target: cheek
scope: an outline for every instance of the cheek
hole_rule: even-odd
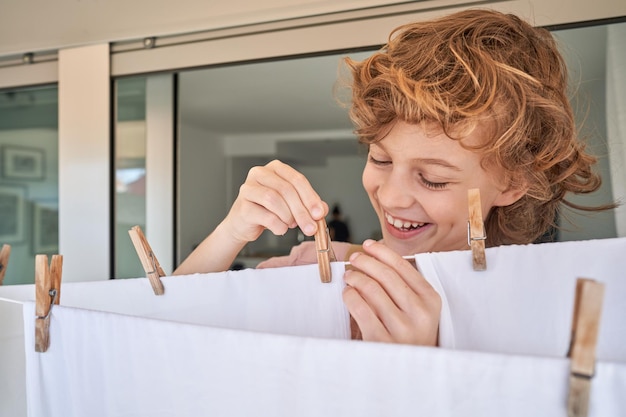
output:
[[[366,165],[363,171],[362,178],[362,182],[363,186],[367,193],[371,195],[371,194],[374,190],[376,187],[375,178],[376,178],[372,170],[373,169],[368,168],[368,165]]]
[[[441,193],[430,199],[423,201],[424,209],[428,211],[432,218],[442,225],[447,225],[447,229],[451,229],[460,225],[465,225],[469,216],[468,203],[462,192],[458,195],[450,193],[446,194]]]

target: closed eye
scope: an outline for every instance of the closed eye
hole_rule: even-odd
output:
[[[420,181],[428,188],[430,189],[437,190],[445,189],[448,185],[450,183],[446,182],[432,182],[428,180],[421,174],[419,174]]]
[[[376,159],[370,155],[368,157],[368,161],[373,164],[382,166],[391,164],[391,161],[385,161]]]

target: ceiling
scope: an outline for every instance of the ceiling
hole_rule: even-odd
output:
[[[300,58],[181,72],[179,78],[180,98],[179,107],[182,121],[196,125],[222,135],[237,135],[294,132],[322,130],[352,129],[346,109],[338,104],[334,97],[347,90],[340,89],[337,83],[342,55],[331,55]],[[350,56],[360,59],[371,53],[359,53]]]
[[[372,53],[371,52],[308,57],[181,72],[179,76],[179,103],[181,123],[191,124],[206,131],[212,135],[225,138],[232,137],[253,136],[265,140],[277,140],[276,153],[267,156],[267,160],[277,158],[295,165],[324,165],[328,156],[355,155],[360,151],[352,133],[353,128],[345,105],[340,104],[340,100],[347,101],[348,90],[341,86],[341,60],[346,56],[361,60]]]

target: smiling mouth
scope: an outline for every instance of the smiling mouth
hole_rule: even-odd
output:
[[[388,224],[401,231],[410,231],[418,229],[429,223],[411,222],[397,219],[388,214],[385,214],[385,217]]]

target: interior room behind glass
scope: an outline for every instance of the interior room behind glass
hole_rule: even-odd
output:
[[[183,71],[179,73],[179,88],[177,257],[179,262],[225,217],[250,167],[278,158],[304,173],[328,205],[339,204],[352,231],[353,242],[380,235],[378,222],[361,185],[360,175],[365,161],[365,150],[357,144],[346,109],[338,104],[336,84],[342,58],[348,55],[358,59],[368,56],[372,51],[287,59]],[[572,100],[583,134],[589,138],[589,146],[600,159],[599,169],[604,179],[603,188],[593,195],[575,198],[578,204],[597,204],[624,198],[624,165],[611,160],[610,155],[624,145],[624,126],[619,126],[617,106],[608,106],[607,101],[626,97],[625,85],[616,83],[617,61],[624,62],[624,50],[619,44],[626,36],[626,22],[554,31],[568,60],[573,85]],[[612,212],[584,216],[566,210],[567,217],[559,219],[562,227],[557,240],[572,240],[616,237],[619,227]],[[247,246],[241,258],[250,265],[265,257],[287,253],[290,247],[304,238],[296,229],[281,238],[267,232],[257,241]],[[569,217],[577,227],[567,222]]]

